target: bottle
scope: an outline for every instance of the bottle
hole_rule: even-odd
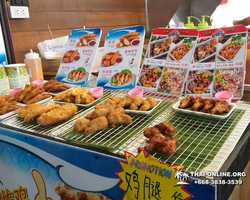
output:
[[[210,27],[206,21],[205,22],[205,17],[209,17],[210,19],[210,16],[204,15],[200,16],[202,17],[201,22],[198,24],[197,29],[198,30],[204,30],[211,29],[211,25]]]
[[[26,54],[25,53],[25,58],[24,60],[25,64],[25,68],[26,68],[29,74],[30,80],[31,82],[35,80],[42,80],[44,79],[43,74],[41,59],[39,56],[39,54],[32,51],[34,50],[30,49],[30,52]]]

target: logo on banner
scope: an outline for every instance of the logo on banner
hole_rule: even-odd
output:
[[[158,200],[187,200],[193,197],[189,192],[185,190],[185,186],[187,185],[188,175],[180,170],[184,167],[175,165],[169,166],[161,162],[157,159],[151,156],[146,156],[145,152],[141,151],[137,156],[135,156],[125,151],[126,162],[118,161],[122,167],[122,171],[116,173],[121,180],[120,186],[118,187],[124,191],[124,195],[123,200],[138,200],[142,199],[147,200],[151,199]]]

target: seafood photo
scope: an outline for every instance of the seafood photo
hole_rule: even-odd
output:
[[[189,83],[188,84],[188,89],[191,93],[196,94],[200,94],[207,93],[211,92],[209,90],[209,85],[211,84],[213,77],[212,73],[214,72],[212,71],[213,72],[207,71],[201,71],[203,72],[197,71],[190,71],[189,73],[189,77],[196,77],[192,79],[191,79]]]
[[[142,85],[140,86],[147,87],[153,87],[155,86],[156,88],[156,81],[160,78],[162,71],[160,68],[155,66],[156,67],[153,67],[149,68],[147,72],[143,73],[142,74],[139,80],[139,83]]]
[[[139,42],[140,38],[139,35],[141,34],[138,32],[129,32],[131,33],[126,34],[119,38],[119,41],[116,45],[117,48],[125,47],[127,46],[131,46],[131,43],[133,41],[135,42],[132,45],[136,45],[137,42],[139,45],[140,41]]]
[[[71,71],[68,75],[68,77],[67,77],[69,81],[73,82],[74,81],[79,81],[83,79],[83,77],[84,79],[86,75],[86,71],[85,68],[81,67],[80,67],[76,69]]]
[[[119,85],[123,85],[127,83],[133,78],[132,73],[130,70],[126,69],[124,70],[123,70],[120,72],[118,72],[112,76],[111,80],[111,84],[116,85],[116,86]]]

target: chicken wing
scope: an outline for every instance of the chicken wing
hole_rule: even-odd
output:
[[[96,109],[92,112],[84,117],[88,119],[94,119],[102,116],[106,116],[105,117],[109,115],[114,109],[113,107],[105,107],[107,108],[102,108]]]
[[[88,127],[86,127],[84,133],[86,136],[96,132],[107,128],[108,126],[108,121],[106,117],[102,116],[97,118],[96,118],[91,121]]]
[[[121,99],[123,100],[117,105],[122,107],[125,108],[130,107],[132,103],[132,98],[128,95],[127,95]]]
[[[112,114],[108,115],[108,121],[110,126],[113,127],[116,125],[121,124],[130,124],[132,123],[132,119],[129,115],[118,113],[110,113]]]
[[[32,89],[32,90],[27,93],[27,95],[21,100],[25,103],[28,103],[26,102],[39,94],[44,93],[42,92],[46,92],[45,91],[42,85],[41,86],[37,86],[35,85]]]
[[[95,106],[95,109],[106,108],[116,108],[117,107],[117,103],[113,100],[111,99],[106,100],[104,103],[99,104]]]
[[[55,124],[62,121],[67,119],[72,116],[76,114],[77,110],[77,107],[75,105],[71,104],[65,104],[67,105],[63,105],[58,108],[52,110],[46,113],[44,113],[37,119],[37,123],[41,125],[48,125]]]
[[[85,118],[80,118],[82,119],[78,119],[74,124],[74,127],[73,131],[76,132],[84,132],[86,128],[87,127],[89,126],[91,121],[90,120]]]
[[[180,103],[179,108],[184,109],[189,107],[193,105],[194,101],[193,103],[194,97],[192,96],[186,96],[185,98],[180,101]]]
[[[211,109],[214,107],[214,100],[212,99],[205,99],[204,102],[204,106],[202,110],[201,111],[205,113],[208,113],[210,110]]]
[[[56,104],[52,104],[54,105],[48,105],[40,107],[35,108],[35,106],[33,107],[29,107],[27,110],[28,114],[24,117],[24,121],[27,123],[29,123],[33,121],[44,113],[50,112],[52,110],[56,109],[60,107],[60,105]],[[33,108],[33,112],[29,112],[31,111],[32,111]]]
[[[164,154],[169,156],[173,154],[176,150],[177,146],[176,148],[176,142],[177,144],[178,140],[177,138],[172,138],[170,139],[169,139],[163,142],[162,149],[160,151]]]
[[[213,107],[210,111],[211,114],[215,114],[217,113],[221,114],[226,112],[227,114],[229,111],[228,103],[226,101],[220,100],[215,100],[215,104],[214,109]]]
[[[159,129],[162,134],[166,136],[172,137],[175,131],[175,127],[171,124],[163,122],[161,123],[157,124],[159,125],[154,126]]]
[[[191,108],[192,111],[197,111],[201,110],[204,106],[204,100],[200,97],[196,97],[193,101],[193,106]]]

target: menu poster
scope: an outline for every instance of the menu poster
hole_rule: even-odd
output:
[[[101,35],[101,29],[97,28],[92,29],[82,29],[74,30],[69,34],[69,38],[66,46],[65,53],[62,59],[59,69],[57,73],[56,80],[67,83],[77,85],[82,85],[82,86],[86,85],[89,79],[92,69],[94,62],[95,57],[99,43]]]
[[[137,84],[137,87],[141,87],[148,91],[166,93],[174,95],[180,95],[183,91],[187,73],[189,65],[193,56],[194,49],[198,35],[198,31],[194,29],[176,29],[158,28],[153,30],[151,36],[147,51],[140,74]]]
[[[243,95],[244,89],[245,65],[246,59],[247,37],[247,30],[245,26],[236,26],[232,27],[228,27],[222,28],[218,30],[218,45],[216,63],[215,75],[213,85],[213,96],[218,92],[223,91],[227,91],[232,93],[235,99],[241,99]]]
[[[186,95],[191,95],[200,96],[204,98],[208,98],[212,96],[213,86],[214,71],[216,64],[216,56],[218,41],[217,37],[218,29],[208,29],[210,30],[205,30],[199,31],[199,36],[197,40],[197,44],[195,48],[194,53],[191,64],[189,68],[189,72],[187,77],[186,88]]]
[[[102,62],[97,81],[97,86],[101,86],[107,89],[127,89],[134,88],[135,86],[136,79],[139,69],[144,41],[145,31],[143,26],[135,26],[131,27],[110,30],[107,34],[105,40]]]

